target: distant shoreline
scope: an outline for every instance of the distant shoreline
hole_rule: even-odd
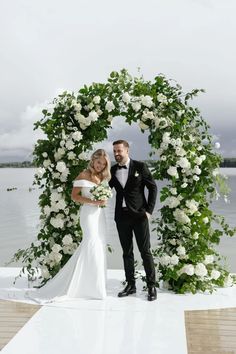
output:
[[[28,161],[24,161],[22,162],[8,162],[0,163],[0,168],[36,168],[36,167],[33,163],[33,162]],[[220,165],[220,167],[224,168],[224,167],[228,168],[229,167],[236,167],[236,158],[224,158],[223,162]],[[148,166],[151,166],[152,162],[152,160],[141,160],[145,162],[146,162]],[[112,164],[114,163],[116,162],[112,162]]]

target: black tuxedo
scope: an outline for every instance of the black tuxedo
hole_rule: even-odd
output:
[[[118,168],[117,164],[111,167],[111,179],[109,183],[111,188],[114,187],[116,191],[115,219],[120,240],[123,251],[124,266],[126,275],[126,280],[130,283],[134,283],[134,266],[133,243],[132,239],[134,233],[138,247],[142,257],[147,279],[148,286],[153,286],[155,283],[155,269],[153,260],[150,249],[150,236],[148,219],[146,213],[152,214],[155,204],[157,192],[157,188],[154,180],[146,164],[131,159],[130,162],[127,181],[123,189],[116,176],[116,172]],[[148,196],[146,198],[144,193],[145,187],[148,189]],[[122,208],[123,199],[125,200],[126,208]]]

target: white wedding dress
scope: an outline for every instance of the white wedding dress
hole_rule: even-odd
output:
[[[83,238],[81,244],[66,264],[55,277],[50,280],[41,288],[27,292],[26,297],[34,300],[41,304],[49,301],[58,301],[75,298],[85,298],[104,299],[106,295],[106,239],[105,235],[106,231],[106,224],[104,208],[93,205],[83,204],[80,210],[80,223],[83,233]],[[91,197],[90,189],[97,184],[84,179],[74,181],[74,187],[80,187],[82,196]]]

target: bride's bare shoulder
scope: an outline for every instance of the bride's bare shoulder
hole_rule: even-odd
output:
[[[90,175],[90,171],[89,170],[85,170],[81,172],[76,178],[76,180],[79,180],[84,179],[89,180],[91,179]]]

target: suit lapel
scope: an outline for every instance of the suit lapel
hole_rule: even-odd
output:
[[[124,187],[125,188],[128,186],[130,178],[134,173],[134,163],[132,159],[130,159],[129,169],[128,173],[128,177],[126,183]]]

